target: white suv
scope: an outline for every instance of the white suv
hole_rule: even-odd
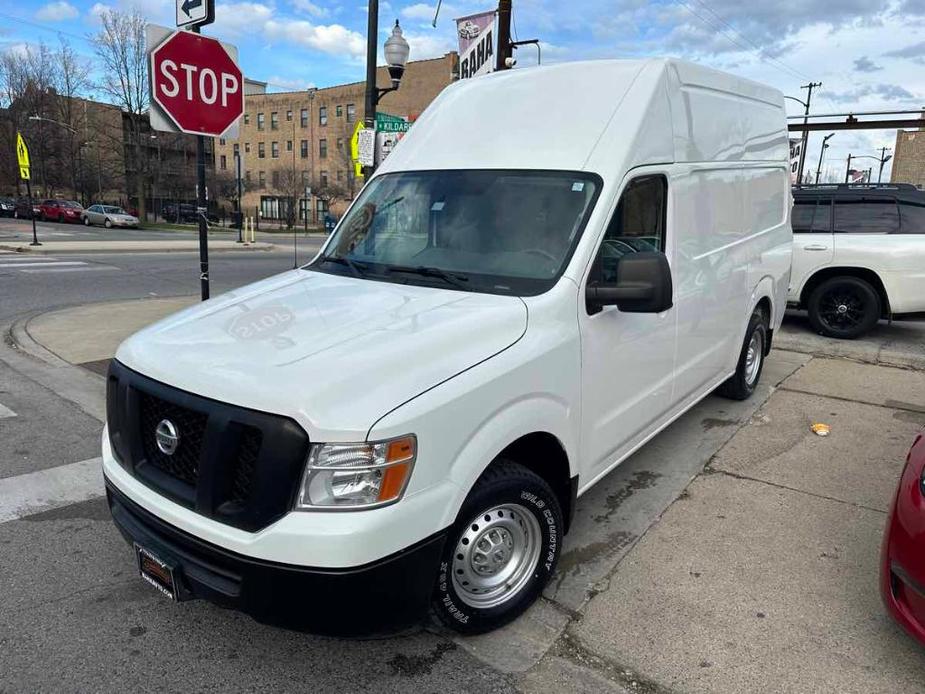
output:
[[[865,334],[882,318],[898,319],[925,310],[925,193],[908,184],[876,185],[852,185],[845,184],[795,187],[792,220],[794,243],[789,303],[807,310],[811,324],[820,334],[843,339],[852,339]]]

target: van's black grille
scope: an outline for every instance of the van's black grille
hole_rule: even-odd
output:
[[[112,359],[107,384],[107,421],[113,452],[121,464],[140,481],[167,497],[201,514],[242,529],[254,531],[272,523],[291,509],[308,450],[308,436],[292,419],[223,403],[176,389],[143,376]],[[156,429],[163,420],[169,420],[178,432],[178,443],[173,455],[167,455],[157,446]]]
[[[192,486],[197,484],[199,476],[199,463],[207,419],[206,415],[178,406],[146,393],[140,393],[140,429],[145,458],[148,462],[164,472]],[[173,455],[167,455],[158,448],[155,432],[158,426],[164,420],[171,422],[179,434],[177,447]]]

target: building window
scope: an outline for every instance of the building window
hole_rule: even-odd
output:
[[[328,207],[326,202],[321,199],[317,199],[316,204],[316,208],[317,214],[319,218],[323,216],[327,211]]]
[[[226,144],[226,139],[222,137],[222,138],[219,139],[219,143],[222,147],[223,146]]]
[[[250,120],[249,118],[249,114],[245,112],[244,117],[244,125],[249,125]]]
[[[259,171],[258,176],[258,187],[263,190],[266,186],[266,173],[263,171]]]
[[[292,140],[287,140],[286,149],[287,152],[291,152],[293,148],[293,144]]]
[[[271,119],[270,123],[271,127],[271,130],[277,130],[279,126],[278,112],[271,112]]]
[[[277,170],[273,170],[271,176],[273,188],[278,189],[280,185],[280,172]]]
[[[286,113],[286,120],[287,122],[291,122],[293,118],[293,114],[292,110],[287,110]]]
[[[263,113],[257,113],[257,127],[258,131],[263,131],[265,123],[265,118]]]
[[[300,154],[301,158],[308,158],[308,140],[300,140]]]
[[[226,155],[221,155],[220,158],[220,168],[221,170],[225,170],[227,168],[227,164]]]
[[[258,158],[262,158],[261,159],[265,158],[265,143],[263,142],[259,142],[258,145]]]
[[[250,143],[246,141],[245,146],[245,153],[250,153],[251,149]]]
[[[336,144],[338,153],[344,153],[344,139],[342,138],[337,138]]]
[[[304,221],[309,213],[309,201],[304,198],[300,198],[299,203],[299,220]]]
[[[328,186],[328,172],[324,170],[320,171],[319,180],[321,188]]]
[[[279,143],[275,141],[271,142],[271,158],[279,158]]]
[[[233,146],[233,152],[235,155],[239,154],[239,145],[240,144],[236,143]]]
[[[320,106],[319,109],[319,125],[326,126],[328,121],[327,108],[326,106]]]
[[[300,127],[304,128],[308,126],[308,113],[307,109],[300,109]]]
[[[346,122],[354,122],[356,118],[356,112],[354,104],[346,104]]]
[[[284,219],[288,217],[289,203],[288,199],[284,197],[270,196],[261,196],[260,205],[261,216],[266,219]]]
[[[319,158],[323,159],[327,158],[328,149],[327,144],[327,140],[323,138],[319,140]]]
[[[336,116],[338,117],[342,117],[343,113],[342,105],[337,105],[336,108]]]

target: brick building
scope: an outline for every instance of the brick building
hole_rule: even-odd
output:
[[[350,140],[357,122],[364,119],[365,82],[359,82],[311,90],[266,94],[261,83],[249,79],[246,91],[246,113],[240,124],[240,135],[237,140],[219,139],[215,147],[215,173],[219,180],[234,178],[235,153],[239,151],[242,161],[244,186],[243,209],[249,217],[258,211],[262,220],[285,220],[291,200],[296,201],[296,219],[303,223],[307,211],[309,223],[319,222],[328,207],[339,213],[362,185],[362,181],[355,181],[350,156]],[[458,68],[458,54],[450,52],[441,58],[409,62],[399,90],[385,95],[379,105],[379,112],[414,118],[455,78]],[[387,85],[389,81],[385,66],[378,69],[378,85]],[[306,200],[305,187],[311,188],[312,195]]]
[[[925,129],[918,130],[897,130],[891,177],[891,183],[911,183],[921,188],[925,185]]]

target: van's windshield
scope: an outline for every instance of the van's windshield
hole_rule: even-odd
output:
[[[470,291],[527,295],[545,292],[557,280],[571,255],[599,193],[600,179],[594,174],[567,172],[476,170],[389,173],[372,180],[340,224],[325,251],[308,267],[315,270],[384,281],[451,287]]]

